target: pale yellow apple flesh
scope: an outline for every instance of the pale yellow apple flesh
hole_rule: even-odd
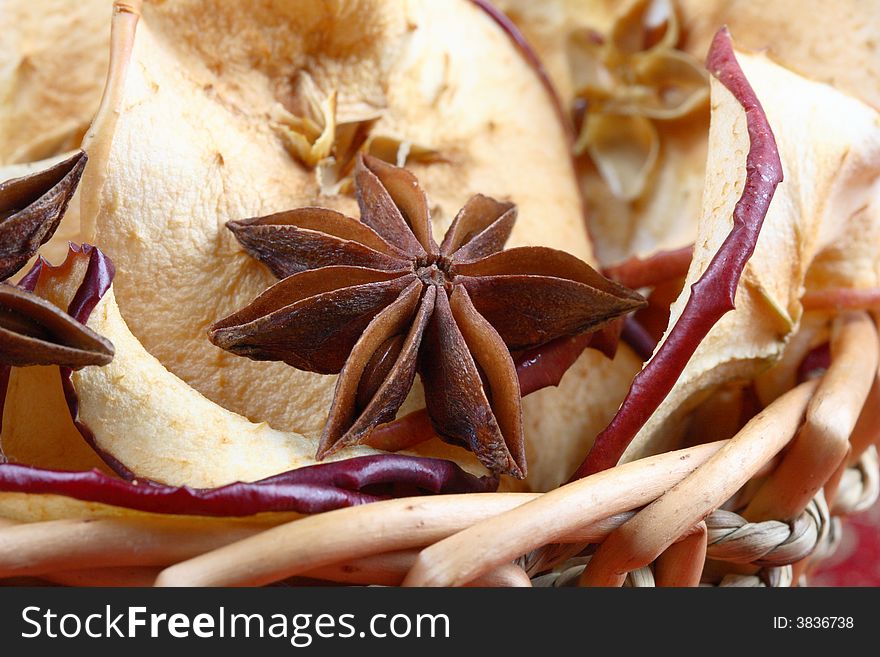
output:
[[[699,56],[704,55],[715,32],[720,25],[728,25],[740,49],[764,52],[772,60],[807,78],[828,84],[880,110],[880,56],[878,52],[877,35],[880,22],[880,3],[861,0],[777,0],[770,2],[759,0],[676,0],[683,20],[683,30],[686,35],[685,49]]]
[[[68,411],[62,388],[59,368],[54,366],[42,366],[11,369],[3,411],[2,433],[0,433],[0,447],[9,461],[54,470],[88,470],[97,468],[107,473],[111,472],[78,432]]]
[[[50,157],[77,148],[98,107],[107,72],[112,3],[108,0],[4,0],[0,18],[0,165],[30,162]]]

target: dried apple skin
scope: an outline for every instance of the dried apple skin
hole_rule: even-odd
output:
[[[615,466],[638,432],[669,394],[699,345],[722,316],[735,309],[735,296],[742,272],[755,249],[761,228],[777,186],[783,180],[782,165],[773,133],[761,104],[735,58],[729,32],[723,27],[716,35],[707,59],[707,67],[735,97],[745,111],[750,144],[746,159],[746,180],[742,194],[733,211],[733,227],[698,280],[693,286],[682,314],[668,332],[666,338],[647,365],[636,377],[621,407],[608,427],[599,434],[584,461],[572,477],[579,478]]]
[[[8,463],[0,465],[0,493],[24,493],[37,496],[64,496],[79,500],[150,513],[198,516],[241,517],[267,513],[289,512],[312,514],[392,498],[423,494],[439,494],[492,492],[497,485],[497,479],[490,477],[476,478],[449,461],[396,455],[379,455],[353,458],[343,461],[306,467],[253,483],[238,482],[212,489],[198,489],[185,486],[167,486],[147,481],[129,482],[94,470],[85,472],[54,471]]]

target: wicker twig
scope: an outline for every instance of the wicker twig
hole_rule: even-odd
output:
[[[628,587],[638,588],[649,587],[655,587],[657,584],[653,570],[649,567],[646,567],[637,569],[628,574],[621,586]]]
[[[760,523],[751,523],[735,512],[717,509],[705,519],[707,544],[703,551],[708,558],[718,561],[765,566],[776,566],[789,565],[806,557],[825,540],[831,520],[823,497],[820,492],[799,518],[790,523],[767,521]],[[604,522],[601,527],[609,534],[635,514],[629,513],[619,515]],[[587,560],[568,560],[563,568],[584,564]],[[670,547],[680,546],[696,533],[692,533]],[[667,585],[662,577],[657,575],[658,585]],[[605,537],[597,536],[597,543],[603,541]]]
[[[52,572],[122,566],[161,566],[171,564],[254,534],[264,528],[232,524],[194,528],[192,522],[182,518],[155,519],[138,519],[62,520],[22,524],[11,523],[0,530],[0,577],[47,574]]]
[[[699,531],[690,533],[680,541],[674,543],[653,563],[653,576],[657,586],[693,586],[700,582],[704,556],[719,562],[756,565],[762,567],[753,574],[733,573],[723,576],[718,586],[769,586],[791,585],[791,568],[784,568],[803,559],[826,543],[832,524],[824,498],[820,492],[799,518],[789,524],[776,521],[751,523],[736,513],[717,509],[705,519],[705,543],[701,544],[703,535]],[[592,557],[577,557],[567,561],[553,572],[540,575],[534,579],[534,586],[573,586]],[[671,562],[663,563],[668,557],[671,549],[688,551],[690,559],[675,565]],[[613,524],[620,526],[635,514],[621,514],[615,518]],[[623,586],[633,585],[632,573],[628,573],[622,578]],[[694,581],[692,565],[695,559],[699,562],[700,568]],[[610,534],[615,528],[607,521],[604,527]],[[650,567],[644,566],[639,573]]]
[[[876,502],[880,493],[880,465],[876,448],[872,445],[864,452],[856,463],[845,471],[832,506],[832,512],[836,515],[847,515],[867,510]]]
[[[826,560],[836,552],[842,540],[842,523],[840,517],[832,517],[828,525],[828,529],[822,539],[818,542],[816,547],[811,556],[811,560],[814,565]]]
[[[553,588],[569,587],[573,587],[577,585],[577,580],[585,565],[588,561],[589,557],[584,558],[573,558],[567,561],[565,565],[552,572],[546,573],[533,578],[533,587],[538,588],[555,587]]]
[[[855,464],[864,452],[872,445],[876,445],[880,440],[880,374],[875,379],[850,438],[851,450],[849,461],[850,466]]]
[[[40,576],[43,580],[64,586],[79,587],[152,587],[159,569],[155,567],[143,566],[132,566],[130,567],[95,568],[56,572],[45,574]]]
[[[712,586],[727,587],[790,587],[793,580],[793,572],[791,566],[782,566],[762,569],[754,574],[728,574],[715,584],[705,582],[701,582],[699,586],[708,587]],[[580,577],[591,557],[585,557],[571,560],[558,570],[533,579],[533,586],[537,588],[546,587],[560,588],[577,586]],[[658,585],[656,573],[649,567],[643,567],[630,572],[626,576],[622,586],[627,587],[653,587]]]
[[[375,555],[302,573],[301,577],[293,578],[288,582],[295,585],[308,581],[319,580],[336,584],[398,586],[412,565],[417,555],[416,549],[397,552]],[[42,581],[73,587],[148,587],[153,585],[161,571],[161,567],[139,566],[91,568],[41,574],[35,583]],[[489,572],[467,585],[477,587],[531,587],[531,580],[518,564],[506,564]],[[6,578],[6,582],[21,578]]]
[[[790,565],[763,569],[752,575],[734,574],[726,575],[718,584],[719,587],[771,587],[786,588],[791,586],[793,581],[793,571]]]
[[[538,494],[516,493],[496,493],[492,494],[470,494],[391,500],[326,512],[272,528],[260,534],[169,567],[158,578],[156,584],[160,586],[261,585],[284,579],[317,568],[374,554],[428,545],[475,523],[537,498]]]
[[[483,522],[424,549],[403,584],[413,586],[452,586],[466,583],[488,570],[548,543],[560,542],[576,529],[613,514],[637,508],[654,499],[702,464],[723,446],[720,442],[667,453],[619,466],[568,484],[545,494],[527,505]],[[481,559],[473,559],[478,553]]]
[[[303,577],[339,583],[372,585],[399,586],[417,558],[418,550],[411,549],[389,553],[369,556],[349,562],[327,566],[303,573]],[[519,564],[505,564],[468,583],[470,587],[532,587],[531,579]]]
[[[549,587],[558,588],[576,587],[579,578],[586,564],[589,563],[590,557],[572,558],[560,569],[533,579],[533,586],[537,588],[545,588]],[[636,588],[657,586],[652,568],[646,567],[627,574],[622,586]]]
[[[539,576],[555,568],[561,564],[567,563],[572,559],[576,559],[584,549],[586,544],[600,543],[614,530],[634,515],[635,511],[619,513],[597,522],[583,529],[583,542],[577,543],[552,543],[526,553],[515,559],[530,576]],[[595,536],[586,535],[593,529]]]
[[[848,458],[851,452],[851,445],[847,442],[843,451],[843,457],[837,467],[832,472],[821,489],[824,493],[825,497],[833,503],[836,498],[841,481],[848,468]],[[794,576],[798,576],[797,569]]]
[[[834,321],[831,344],[832,362],[807,410],[805,423],[782,462],[757,493],[743,515],[753,521],[793,518],[799,515],[816,493],[834,474],[849,451],[849,439],[877,375],[878,359],[878,337],[873,323],[866,313],[852,312],[839,315]]]
[[[700,522],[695,526],[694,530],[677,542],[669,546],[657,559],[655,563],[654,574],[657,586],[670,587],[695,587],[699,585],[707,552],[707,527],[705,522]]]
[[[157,580],[158,585],[248,585],[269,583],[323,566],[377,553],[429,545],[479,522],[512,510],[526,502],[538,503],[555,492],[546,494],[473,494],[392,500],[320,514],[279,526],[252,537],[168,568]],[[640,506],[673,484],[718,449],[719,445],[708,445],[639,461],[580,485],[588,501],[596,500],[594,517],[583,513],[583,504],[568,512],[579,521],[565,528],[558,538],[615,512]],[[481,568],[457,584],[464,584],[495,568],[510,562],[528,550],[517,551],[502,560],[473,559],[474,554],[484,555],[488,547],[498,545],[498,536],[493,536],[492,540],[469,554],[468,561]],[[569,540],[582,540],[582,535],[575,533]]]
[[[585,585],[616,586],[625,573],[649,564],[681,536],[723,503],[791,440],[801,422],[805,409],[816,388],[816,381],[811,381],[800,385],[778,399],[747,423],[745,427],[708,461],[610,535],[598,549],[582,576],[581,583]]]

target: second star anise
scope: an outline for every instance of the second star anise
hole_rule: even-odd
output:
[[[375,426],[394,419],[419,373],[424,385],[427,411],[437,433],[446,441],[468,447],[491,472],[523,478],[526,473],[520,390],[511,352],[534,347],[560,337],[592,331],[645,304],[637,293],[606,279],[586,264],[566,253],[541,246],[502,250],[516,219],[516,206],[477,194],[458,213],[439,247],[432,237],[427,199],[414,176],[408,171],[364,155],[357,163],[355,181],[361,221],[324,208],[308,207],[227,224],[244,247],[282,279],[241,310],[216,323],[208,332],[212,342],[228,351],[257,360],[280,360],[300,369],[325,374],[340,374],[318,451],[318,459],[364,440]]]
[[[41,171],[0,183],[0,380],[5,366],[58,365],[77,369],[89,365],[105,365],[113,359],[113,344],[72,317],[67,312],[32,292],[24,280],[20,286],[7,284],[6,280],[20,270],[54,234],[75,192],[87,162],[87,155],[82,150],[69,158]]]

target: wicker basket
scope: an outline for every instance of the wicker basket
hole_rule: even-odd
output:
[[[880,384],[877,379],[878,338],[873,320],[866,312],[846,312],[835,317],[831,333],[832,364],[822,377],[799,384],[770,404],[729,440],[710,442],[624,464],[545,493],[493,493],[404,498],[322,513],[275,526],[226,521],[196,525],[184,517],[130,519],[58,520],[25,524],[0,519],[0,578],[9,583],[44,581],[68,585],[259,585],[280,582],[302,584],[317,580],[354,584],[412,585],[545,586],[597,585],[614,586],[786,586],[806,584],[810,571],[833,552],[839,540],[841,518],[870,507],[880,490],[875,442],[880,434]]]

